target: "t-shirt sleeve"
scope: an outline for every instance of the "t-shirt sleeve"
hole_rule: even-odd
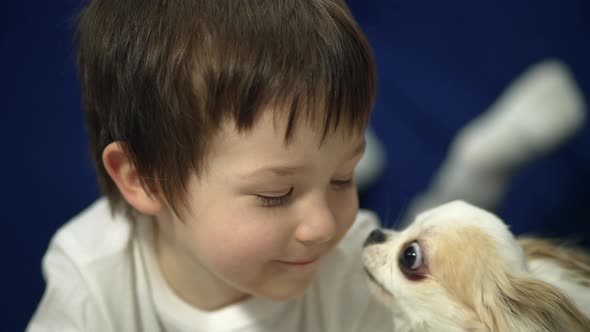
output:
[[[40,303],[26,330],[28,332],[58,331],[62,332],[79,331],[108,331],[113,329],[106,322],[98,304],[91,294],[88,286],[74,261],[69,257],[64,249],[55,241],[53,241],[43,260],[42,267],[44,278],[46,282],[46,288]]]

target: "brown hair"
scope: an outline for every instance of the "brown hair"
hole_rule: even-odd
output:
[[[275,106],[276,112],[283,112],[288,120],[284,141],[288,142],[298,118],[303,117],[309,122],[323,126],[323,137],[343,125],[351,131],[364,130],[372,108],[376,89],[376,73],[373,55],[365,38],[342,0],[141,0],[92,0],[79,17],[77,37],[79,67],[90,148],[101,188],[115,210],[124,200],[102,164],[102,152],[109,143],[119,141],[148,188],[161,191],[173,208],[182,203],[188,177],[192,171],[199,174],[207,149],[207,143],[223,121],[232,119],[239,130],[249,130],[264,107]]]

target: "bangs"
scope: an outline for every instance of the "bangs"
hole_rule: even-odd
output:
[[[336,130],[345,130],[350,133],[362,132],[366,126],[372,109],[376,92],[376,70],[370,46],[347,10],[337,4],[321,7],[316,4],[303,1],[293,1],[274,13],[275,24],[253,20],[251,16],[235,13],[236,24],[224,28],[239,27],[236,31],[212,30],[207,44],[211,43],[207,49],[218,51],[215,56],[198,56],[196,61],[202,74],[194,76],[203,80],[199,83],[207,90],[208,99],[203,108],[211,119],[211,123],[220,123],[222,118],[233,119],[239,131],[250,130],[257,118],[264,109],[272,108],[276,115],[288,119],[284,142],[291,140],[294,126],[302,121],[322,132],[322,142],[327,135]],[[232,38],[221,39],[217,36],[236,36]],[[213,64],[209,59],[222,59]]]

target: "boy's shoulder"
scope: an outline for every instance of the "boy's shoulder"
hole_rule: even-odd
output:
[[[130,320],[124,317],[132,317],[136,312],[137,295],[134,286],[133,262],[134,258],[132,249],[135,237],[135,223],[121,214],[112,215],[108,202],[104,198],[100,198],[83,211],[62,226],[53,237],[43,259],[42,269],[47,286],[39,307],[30,323],[28,331],[46,330],[51,326],[55,330],[137,331],[135,320]],[[55,318],[67,316],[67,320]]]
[[[126,217],[122,214],[118,214],[112,215],[110,209],[108,202],[105,198],[99,198],[88,207],[63,225],[56,233],[51,242],[51,246],[56,247],[60,249],[75,262],[80,265],[88,264],[106,257],[119,254],[128,247],[132,237],[133,229],[133,223]]]

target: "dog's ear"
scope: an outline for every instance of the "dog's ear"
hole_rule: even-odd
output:
[[[515,276],[507,274],[502,275],[496,274],[495,285],[486,285],[487,289],[482,289],[481,298],[481,307],[477,308],[478,314],[484,323],[489,327],[490,331],[564,331],[579,332],[588,331],[590,327],[590,319],[583,314],[567,296],[554,286],[532,278]]]
[[[564,241],[551,240],[532,237],[521,237],[517,240],[524,252],[528,261],[536,259],[548,259],[559,263],[559,265],[577,275],[583,280],[590,280],[590,255],[580,248],[571,243]],[[590,286],[587,282],[586,285]]]

